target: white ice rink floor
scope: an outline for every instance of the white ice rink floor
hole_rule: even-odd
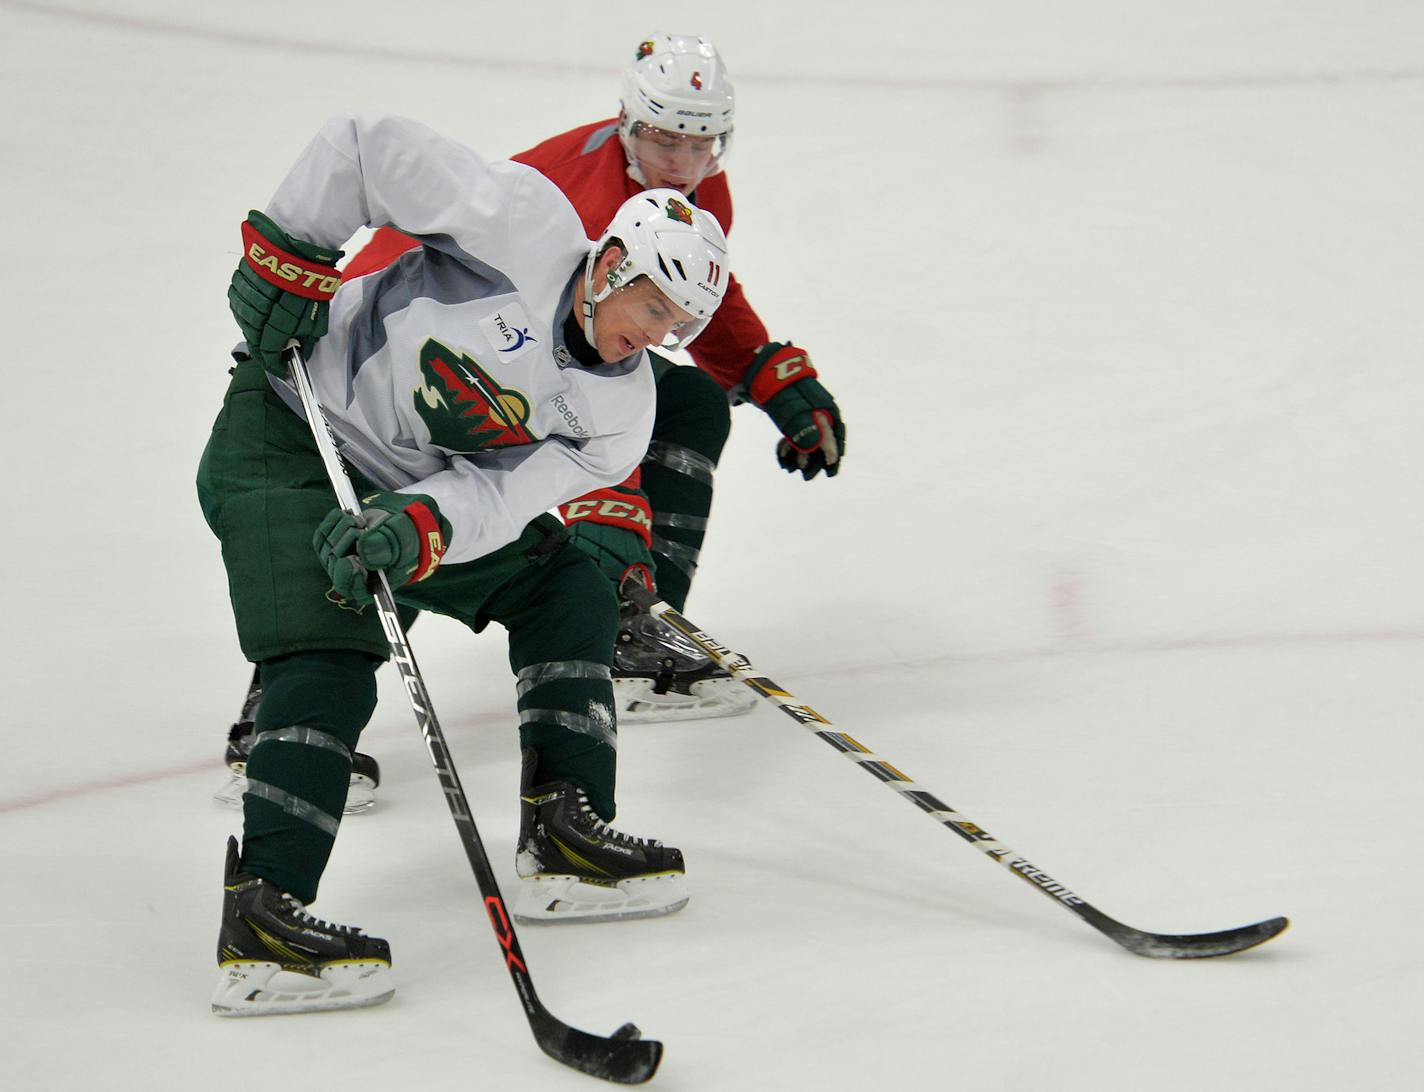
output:
[[[364,743],[386,769],[379,810],[346,823],[315,911],[390,938],[399,988],[393,1003],[364,1012],[229,1022],[209,1014],[223,842],[237,818],[212,806],[224,736],[246,681],[227,609],[223,571],[190,485],[237,335],[224,301],[243,215],[264,202],[324,118],[352,107],[407,113],[495,158],[615,110],[619,69],[648,30],[702,31],[719,44],[738,86],[732,262],[774,335],[808,347],[849,421],[845,473],[807,484],[774,468],[772,426],[753,408],[738,409],[689,616],[872,749],[1109,914],[1148,930],[1193,933],[1288,914],[1292,929],[1260,950],[1213,962],[1153,962],[1123,952],[767,707],[744,718],[623,731],[620,827],[683,847],[694,897],[683,914],[647,923],[520,931],[540,995],[562,1020],[602,1034],[631,1019],[668,1050],[654,1086],[671,1092],[742,1090],[1413,1090],[1423,1086],[1420,831],[1424,391],[1424,7],[1399,0],[1003,3],[726,3],[678,17],[647,5],[326,3],[0,0],[3,373],[4,750],[0,750],[0,1084],[9,1089],[592,1089],[535,1050],[408,709],[390,678]],[[431,619],[412,638],[501,880],[512,882],[518,754],[503,640]]]

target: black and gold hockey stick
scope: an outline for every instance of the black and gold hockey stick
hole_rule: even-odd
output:
[[[641,586],[630,581],[623,586],[623,595],[692,641],[722,668],[855,763],[1001,865],[1129,951],[1145,957],[1188,959],[1227,955],[1258,945],[1285,931],[1289,920],[1282,916],[1219,932],[1180,935],[1146,932],[1116,921],[946,804],[848,734],[835,730],[829,719],[797,700],[791,693],[757,671],[746,656],[733,652]]]

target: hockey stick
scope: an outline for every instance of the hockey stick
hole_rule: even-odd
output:
[[[1148,957],[1186,959],[1228,955],[1260,944],[1280,934],[1289,924],[1284,916],[1218,932],[1180,935],[1145,932],[1114,920],[920,786],[847,734],[833,730],[832,723],[757,670],[746,657],[725,647],[640,585],[629,582],[623,586],[623,595],[698,645],[711,659],[808,730],[1000,864],[1134,954]]]
[[[643,1040],[636,1026],[628,1022],[606,1038],[573,1028],[554,1017],[538,998],[514,928],[482,842],[427,691],[399,619],[395,601],[384,572],[377,572],[372,586],[382,625],[481,893],[487,913],[538,1046],[554,1060],[592,1076],[630,1085],[648,1081],[656,1071],[664,1048],[659,1040]],[[336,447],[334,434],[313,389],[304,361],[294,347],[286,352],[289,373],[341,508],[351,515],[360,516],[362,509]]]

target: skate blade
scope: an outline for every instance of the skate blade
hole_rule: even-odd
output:
[[[615,697],[618,703],[618,723],[659,723],[740,716],[750,712],[757,702],[756,695],[750,689],[731,679],[706,680],[692,684],[690,695],[673,691],[661,694],[654,692],[652,681],[647,679],[619,678],[614,680]]]
[[[667,915],[682,909],[690,901],[684,872],[668,872],[626,879],[611,885],[588,883],[572,875],[544,875],[522,878],[512,911],[515,920],[527,924],[588,923],[619,921]]]
[[[322,968],[319,978],[282,970],[277,963],[257,961],[235,961],[220,964],[220,978],[211,1001],[214,1014],[229,1017],[272,1015],[368,1007],[387,1002],[395,993],[388,963],[377,961],[353,961],[330,964]]]
[[[371,780],[363,775],[352,774],[343,813],[349,815],[359,814],[372,810],[376,804],[375,787]],[[228,782],[217,792],[213,794],[214,801],[223,806],[240,810],[243,805],[243,795],[246,789],[246,779],[244,775],[230,773]]]
[[[223,806],[238,809],[242,808],[242,797],[246,787],[246,777],[235,773],[230,773],[228,780],[220,790],[212,795],[215,802]]]
[[[374,808],[376,801],[375,791],[376,786],[371,779],[363,775],[352,773],[350,780],[347,797],[343,809],[345,815],[361,814]]]

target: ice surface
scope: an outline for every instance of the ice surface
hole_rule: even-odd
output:
[[[751,407],[738,410],[690,617],[847,731],[1106,912],[1146,930],[1203,932],[1287,913],[1294,928],[1256,953],[1190,965],[1134,959],[988,861],[775,712],[623,732],[620,827],[683,847],[694,898],[679,916],[618,926],[520,931],[541,995],[562,1020],[604,1034],[630,1019],[668,1047],[656,1087],[691,1090],[892,1088],[1166,1090],[1418,1088],[1424,958],[1418,945],[1421,745],[1424,195],[1424,8],[1392,0],[1321,3],[827,3],[730,1],[663,27],[713,36],[738,80],[733,263],[774,334],[808,346],[850,422],[845,473],[807,484],[774,468],[772,426]],[[316,911],[391,938],[399,993],[368,1012],[229,1023],[208,1014],[223,843],[235,817],[212,806],[225,730],[248,678],[231,633],[222,568],[190,487],[236,334],[223,299],[246,209],[263,204],[302,145],[330,113],[358,106],[408,113],[497,157],[614,110],[618,67],[665,15],[644,6],[328,3],[0,2],[5,464],[4,762],[0,764],[0,916],[12,966],[0,1002],[5,1086],[19,1089],[366,1088],[592,1088],[534,1049],[410,715],[390,677],[365,742],[386,771],[379,810],[346,823]],[[512,883],[517,753],[503,642],[430,619],[413,638],[500,878]]]

